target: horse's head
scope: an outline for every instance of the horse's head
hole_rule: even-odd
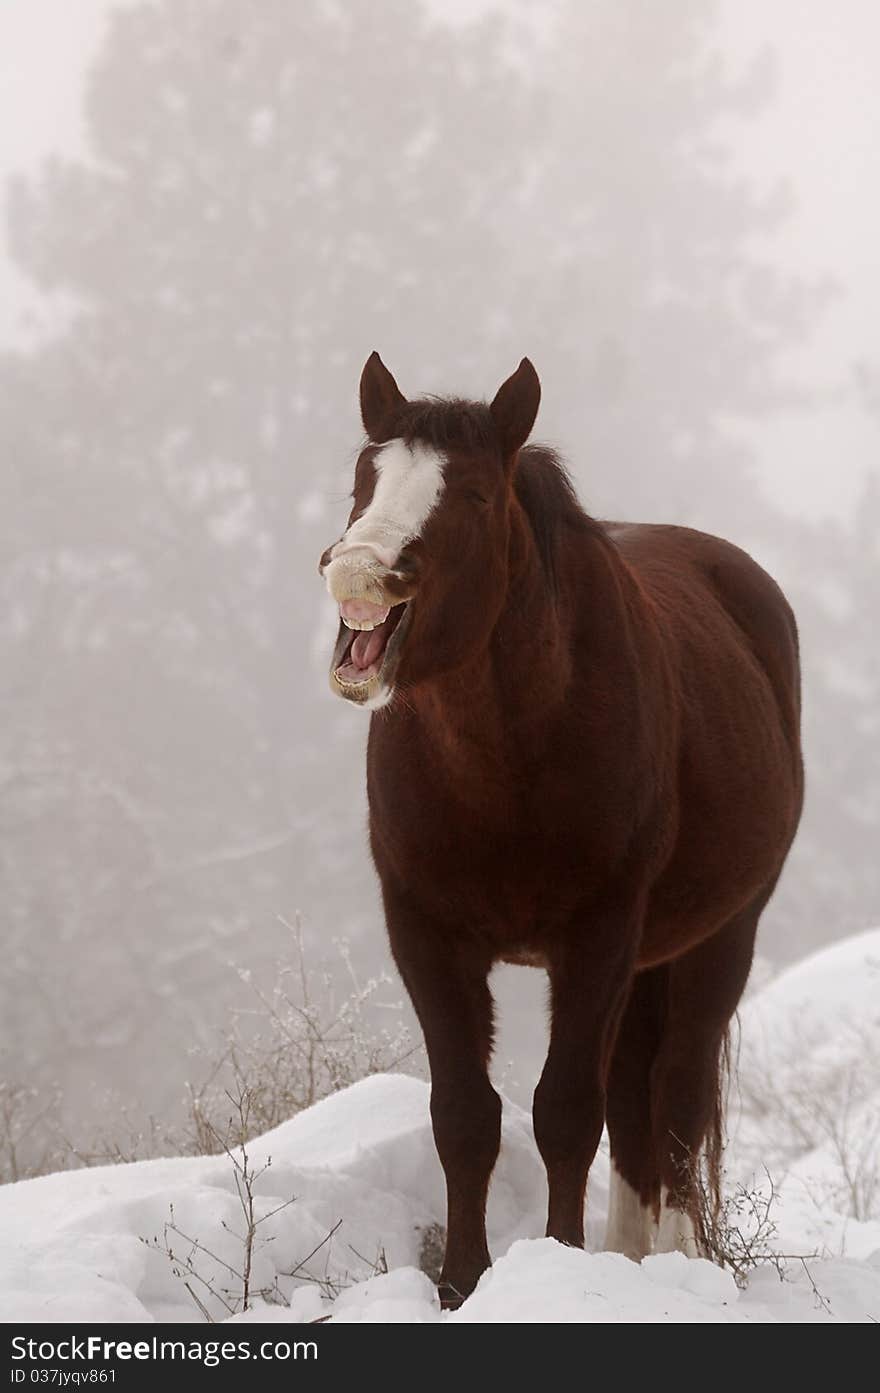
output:
[[[338,696],[373,709],[389,702],[396,683],[412,685],[457,668],[486,644],[497,620],[507,590],[509,519],[514,464],[535,422],[541,389],[533,365],[525,358],[489,404],[431,399],[408,402],[376,352],[364,366],[360,386],[361,413],[368,441],[356,464],[352,509],[344,535],[324,552],[319,567],[340,610],[340,628],[331,666],[330,686]]]

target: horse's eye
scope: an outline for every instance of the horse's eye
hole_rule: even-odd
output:
[[[468,490],[466,496],[468,500],[479,504],[486,505],[490,502],[490,499],[477,490]]]

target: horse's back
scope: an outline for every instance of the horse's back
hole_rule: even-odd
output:
[[[783,718],[792,725],[796,743],[800,705],[800,676],[797,626],[791,607],[777,582],[745,550],[716,535],[681,526],[609,522],[602,525],[652,600],[665,610],[668,622],[683,628],[695,609],[706,608],[706,598],[713,596],[746,640],[773,685]]]
[[[802,770],[799,733],[800,687],[797,631],[794,616],[780,587],[745,551],[718,537],[683,527],[609,523],[604,528],[633,575],[663,637],[679,701],[681,725],[678,779],[678,833],[675,849],[652,894],[642,961],[663,959],[667,943],[697,942],[774,884],[797,826],[802,798]],[[690,923],[682,942],[683,920]]]

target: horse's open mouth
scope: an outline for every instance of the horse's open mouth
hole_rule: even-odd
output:
[[[383,620],[371,628],[351,627],[345,618],[341,618],[340,629],[331,669],[331,686],[338,695],[363,705],[390,689],[402,640],[408,624],[408,601],[391,606]]]

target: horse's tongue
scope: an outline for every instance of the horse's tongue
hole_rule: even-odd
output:
[[[350,660],[358,669],[366,669],[376,662],[382,651],[384,644],[384,626],[381,625],[370,631],[362,631],[358,632],[352,644],[350,652]]]

